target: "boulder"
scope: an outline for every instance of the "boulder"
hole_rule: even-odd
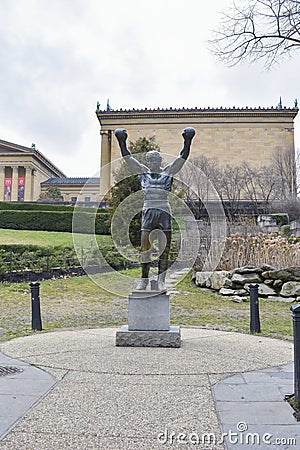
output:
[[[195,277],[195,284],[200,287],[210,287],[208,281],[210,277],[213,272],[196,272]]]
[[[230,296],[235,294],[236,292],[235,290],[226,288],[222,288],[219,290],[219,294],[223,295],[224,296]]]
[[[287,297],[295,297],[300,295],[300,282],[294,281],[289,281],[283,284],[280,292],[280,296]]]
[[[232,282],[235,283],[239,284],[252,283],[260,283],[261,281],[261,279],[257,273],[249,273],[239,274],[235,273],[232,277]]]
[[[248,293],[246,289],[236,289],[235,292],[236,295],[241,296],[248,295]]]
[[[268,285],[272,285],[274,282],[274,280],[270,279],[265,279],[264,282],[264,284]]]
[[[300,281],[300,269],[299,265],[294,267],[289,267],[284,269],[268,271],[267,270],[268,276],[265,276],[265,273],[261,274],[264,278],[279,279],[285,282],[290,281]]]
[[[195,282],[197,286],[210,288],[214,290],[218,290],[226,286],[226,287],[230,287],[231,286],[231,282],[230,278],[232,274],[230,273],[232,272],[224,271],[217,271],[213,272],[197,272],[196,275]]]
[[[262,271],[271,271],[276,270],[276,268],[268,264],[264,263],[259,266]]]
[[[240,303],[249,301],[250,300],[246,297],[244,297],[238,296],[237,295],[233,297],[232,300],[234,302]]]
[[[232,289],[223,287],[219,290],[219,294],[226,296],[234,295],[239,296],[241,296],[248,295],[248,294],[247,290],[243,289]]]
[[[234,289],[234,284],[231,279],[232,278],[228,278],[226,277],[225,276],[224,281],[223,287],[226,288]],[[231,273],[230,276],[232,275]]]
[[[244,266],[242,267],[236,268],[233,272],[237,274],[248,274],[259,273],[259,274],[263,272],[263,271],[260,267],[248,266]]]
[[[232,275],[230,272],[226,271],[214,271],[210,277],[210,288],[215,290],[219,290],[220,289],[224,286],[228,287],[231,282],[230,278]]]
[[[279,279],[275,279],[273,284],[274,288],[278,288],[282,286],[283,282],[283,281]]]
[[[261,296],[276,296],[276,291],[263,283],[257,283],[258,285],[258,294]],[[244,288],[247,289],[248,293],[250,290],[248,285],[252,283],[248,283],[244,285]]]
[[[295,298],[293,297],[288,297],[274,296],[270,296],[269,295],[268,300],[273,301],[284,302],[291,303],[295,301]]]

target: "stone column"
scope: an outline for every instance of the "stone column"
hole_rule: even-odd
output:
[[[30,166],[26,166],[25,169],[25,186],[24,201],[32,201],[32,167]]]
[[[18,166],[12,166],[12,190],[11,201],[18,201]]]
[[[5,170],[5,166],[0,166],[0,201],[3,201],[4,199],[4,186]]]
[[[111,162],[111,131],[100,131],[101,139],[101,155],[100,178],[100,196],[105,195],[110,188],[111,184],[111,167],[104,167]]]

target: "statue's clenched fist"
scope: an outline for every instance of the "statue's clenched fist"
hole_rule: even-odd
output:
[[[184,129],[182,135],[184,139],[185,140],[189,140],[190,142],[193,138],[195,134],[195,129],[191,127],[189,127]]]
[[[120,144],[123,143],[125,143],[128,136],[126,129],[119,128],[115,130],[114,133]]]

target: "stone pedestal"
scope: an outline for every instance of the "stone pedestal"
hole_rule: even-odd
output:
[[[151,347],[180,347],[181,341],[180,328],[177,326],[170,326],[170,304],[169,295],[164,292],[158,291],[135,291],[129,295],[128,318],[128,324],[121,327],[116,334],[116,346]]]
[[[135,291],[129,295],[128,316],[128,331],[168,331],[170,327],[170,306],[169,295],[166,294],[159,291]]]
[[[125,326],[120,327],[116,334],[116,346],[131,347],[166,347],[179,348],[181,345],[181,335],[179,326],[170,326],[169,331],[128,331],[128,325],[123,325]]]

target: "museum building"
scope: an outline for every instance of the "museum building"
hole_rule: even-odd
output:
[[[41,194],[45,193],[49,187],[53,187],[58,188],[62,196],[62,201],[73,204],[79,202],[86,204],[95,203],[99,203],[100,200],[99,195],[100,178],[90,178],[78,177],[68,178],[50,178],[46,180],[41,183]]]
[[[100,192],[103,196],[109,189],[113,180],[113,172],[109,163],[120,158],[120,152],[117,141],[112,134],[116,128],[126,128],[129,136],[128,141],[134,142],[140,137],[155,137],[155,141],[160,147],[163,153],[178,156],[183,144],[181,133],[185,127],[195,127],[196,135],[193,141],[190,158],[202,155],[216,159],[222,164],[230,163],[237,166],[245,161],[254,166],[268,165],[273,153],[278,150],[283,151],[295,150],[294,137],[294,120],[298,112],[298,108],[275,107],[267,108],[220,108],[143,109],[117,110],[96,110],[96,114],[100,124],[101,146],[101,153]]]
[[[41,190],[41,183],[51,177],[65,177],[65,174],[61,171],[40,152],[36,149],[34,143],[30,148],[2,140],[0,140],[0,201],[36,201],[39,197]]]
[[[59,189],[61,193],[63,202],[70,203],[74,203],[78,200],[84,203],[97,202],[99,199],[99,190],[100,178],[67,178],[64,173],[60,170],[47,158],[42,153],[36,149],[34,143],[30,148],[2,140],[0,140],[0,201],[23,201],[34,202],[38,200],[41,194],[45,193],[49,187],[55,187]]]

